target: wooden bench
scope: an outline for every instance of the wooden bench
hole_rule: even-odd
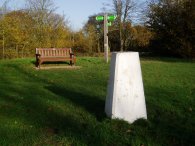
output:
[[[39,67],[40,67],[40,65],[44,62],[53,62],[66,61],[70,61],[70,65],[72,65],[76,63],[76,58],[73,53],[71,49],[72,48],[36,48],[36,66]]]

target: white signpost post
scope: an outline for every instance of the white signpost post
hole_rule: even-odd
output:
[[[107,25],[108,21],[107,18],[107,14],[104,14],[104,53],[106,54],[104,54],[106,62],[108,63],[108,23]]]
[[[138,52],[120,52],[118,53],[112,53],[110,69],[110,75],[108,88],[107,93],[106,103],[105,107],[105,111],[108,117],[122,119],[130,123],[131,123],[140,118],[147,119],[147,115],[146,108],[144,92],[141,70],[139,56]]]
[[[112,25],[110,24],[112,23],[110,22],[115,20],[117,16],[115,15],[107,15],[107,13],[105,13],[104,16],[100,16],[102,15],[96,17],[96,20],[99,21],[104,21],[104,56],[107,63],[108,63],[109,58],[108,60],[108,54],[109,50],[107,49],[109,48],[108,43],[108,26]],[[107,22],[110,21],[109,23]]]

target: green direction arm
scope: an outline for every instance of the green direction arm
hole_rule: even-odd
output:
[[[104,16],[97,16],[96,19],[98,21],[100,21],[104,20]]]
[[[113,21],[118,17],[115,15],[110,15],[106,18],[108,19],[106,20]],[[100,16],[102,15],[96,17],[97,22],[98,21],[100,21],[104,20],[104,16]]]
[[[116,15],[109,15],[107,19],[110,21],[114,21],[117,17]]]

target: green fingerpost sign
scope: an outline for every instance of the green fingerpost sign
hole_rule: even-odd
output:
[[[106,18],[108,19],[106,20],[113,21],[118,17],[115,15],[110,15]],[[101,21],[104,20],[104,16],[97,16],[96,19],[97,21]]]
[[[110,15],[106,18],[108,19],[106,20],[113,21],[118,17],[115,15]]]
[[[104,20],[104,16],[97,16],[96,19],[98,21],[100,21]]]

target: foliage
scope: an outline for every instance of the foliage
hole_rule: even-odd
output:
[[[96,33],[96,27],[95,27],[92,25],[88,25],[86,26],[85,26],[84,30],[84,34],[86,38],[88,41],[86,41],[86,47],[89,49],[86,49],[90,52],[88,53],[97,52],[96,48],[97,50],[97,47],[98,37]]]
[[[98,21],[96,20],[96,16],[104,16],[104,14],[103,13],[99,13],[94,15],[89,16],[89,18],[86,24],[85,23],[83,30],[84,28],[84,33],[87,34],[88,34],[87,37],[90,34],[92,35],[93,33],[94,48],[95,46],[94,51],[98,53],[105,51],[104,50],[104,32],[103,27],[104,29],[103,22],[105,21]]]
[[[149,20],[148,20],[147,24],[149,28],[157,34],[154,38],[153,44],[153,48],[159,48],[155,51],[166,54],[173,54],[178,56],[187,57],[195,57],[194,48],[195,48],[194,44],[195,34],[195,24],[193,20],[195,20],[195,1],[191,0],[160,0],[157,2],[150,3],[149,8],[148,16]]]
[[[148,28],[140,25],[136,25],[138,26],[134,26],[134,33],[131,34],[134,34],[134,39],[130,42],[132,42],[131,45],[130,49],[131,48],[133,48],[135,50],[145,52],[150,51],[148,50],[149,48],[150,42],[154,35]]]
[[[29,17],[27,13],[20,11],[12,11],[14,12],[7,13],[1,21],[1,27],[3,31],[4,29],[5,44],[5,48],[7,48],[5,52],[5,56],[6,58],[10,58],[12,56],[16,57],[17,56],[19,56],[19,52],[21,53],[20,56],[23,56],[25,51],[25,46],[27,45],[28,41],[30,38],[30,31],[29,27],[30,27],[32,23],[32,19]],[[13,54],[18,54],[15,56],[13,55]],[[9,52],[10,50],[11,52]],[[12,53],[12,55],[10,54]]]
[[[24,10],[10,11],[4,14],[4,17],[1,17],[0,22],[0,26],[2,31],[0,33],[0,48],[5,48],[5,53],[0,52],[0,54],[6,58],[22,57],[29,56],[34,56],[35,48],[42,47],[50,48],[51,47],[71,47],[72,44],[70,40],[71,36],[70,30],[68,27],[68,23],[65,19],[65,17],[58,14],[54,13],[54,8],[53,4],[51,0],[47,0],[35,1],[28,0],[28,7]]]
[[[75,32],[70,29],[68,21],[64,15],[60,15],[55,13],[56,8],[53,0],[26,0],[26,7],[20,10],[8,10],[7,7],[9,0],[5,0],[4,4],[0,8],[0,58],[12,58],[34,56],[35,48],[43,47],[47,48],[56,47],[72,47],[74,52],[92,55],[97,53],[100,54],[104,51],[103,21],[96,21],[95,18],[98,15],[103,15],[103,12],[89,16],[88,20],[82,29],[77,32]],[[171,55],[190,58],[194,58],[195,54],[194,44],[195,34],[195,24],[193,20],[195,19],[195,1],[189,0],[155,0],[149,3],[149,8],[146,14],[147,16],[145,25],[140,24],[136,25],[132,21],[132,13],[137,14],[136,8],[138,8],[138,1],[130,0],[113,0],[111,5],[108,6],[113,10],[107,15],[117,14],[117,19],[112,22],[112,26],[109,27],[108,38],[109,36],[109,45],[110,51],[133,51],[157,53],[161,55]]]
[[[153,34],[149,29],[144,26],[138,25],[133,26],[131,22],[128,21],[123,24],[124,33],[122,33],[123,41],[124,51],[132,51],[132,50],[136,51],[140,51],[140,52],[144,51],[144,52],[148,51],[148,47],[150,44],[150,40],[152,39],[153,35]],[[103,48],[104,46],[103,41],[104,37],[103,30],[103,21],[97,21],[96,22],[95,17],[99,15],[104,15],[100,13],[101,14],[97,14],[90,16],[88,22],[86,23],[84,28],[87,34],[88,33],[93,32],[94,37],[90,37],[93,38],[94,38],[94,43],[96,43],[97,42],[101,48],[100,48],[98,52],[105,50]],[[120,35],[120,31],[116,22],[113,22],[113,25],[108,27],[110,28],[109,29],[108,34],[110,51],[121,51],[120,46],[120,40],[121,42]],[[89,32],[90,31],[86,28],[90,27],[88,26],[93,27],[93,30]],[[101,42],[96,41],[98,40],[101,40]],[[97,52],[98,51],[94,50],[95,51]],[[107,14],[110,15],[112,14]],[[96,38],[95,36],[96,34]]]
[[[135,10],[135,2],[132,0],[113,0],[113,9],[114,13],[118,16],[117,17],[115,25],[117,26],[119,34],[118,33],[120,42],[119,43],[120,47],[120,51],[126,51],[127,49],[126,43],[127,39],[127,36],[126,38],[128,32],[126,26],[126,24],[130,23],[132,21],[130,16],[130,12],[131,13],[134,8]]]

